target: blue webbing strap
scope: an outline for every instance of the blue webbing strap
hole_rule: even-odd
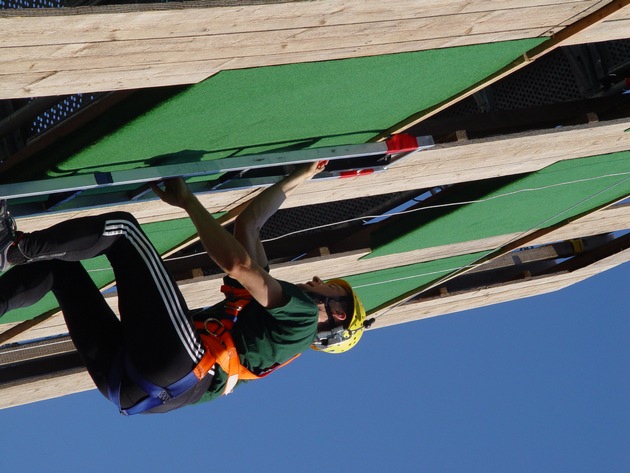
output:
[[[108,385],[108,394],[110,399],[118,408],[121,413],[125,415],[133,415],[142,413],[160,405],[164,404],[189,390],[199,382],[199,380],[193,371],[192,371],[174,383],[165,388],[152,383],[141,375],[130,361],[127,355],[123,354],[122,350],[113,366]],[[129,378],[148,394],[148,396],[129,408],[123,410],[120,400],[120,393],[123,369],[129,377]]]
[[[125,357],[125,365],[126,371],[131,380],[137,384],[137,385],[150,396],[127,409],[120,409],[125,415],[132,415],[141,413],[158,406],[164,404],[182,394],[197,384],[199,380],[193,371],[190,372],[179,380],[165,388],[157,385],[144,378],[136,369],[130,361],[128,357]]]
[[[111,368],[108,376],[107,385],[107,391],[109,400],[113,402],[119,409],[121,412],[120,397],[120,393],[122,378],[123,362],[122,364],[123,356],[123,349],[119,348],[113,360]]]

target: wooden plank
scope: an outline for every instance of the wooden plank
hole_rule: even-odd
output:
[[[65,395],[72,394],[89,390],[95,389],[94,383],[86,371],[67,373],[45,379],[38,379],[25,383],[9,386],[4,386],[0,388],[0,409],[8,408],[59,397]]]
[[[619,205],[597,211],[583,217],[540,238],[532,240],[532,245],[536,245],[547,244],[556,241],[568,240],[580,237],[596,236],[600,234],[630,229],[630,208],[626,205]]]
[[[34,231],[46,228],[67,219],[102,214],[103,212],[120,210],[131,212],[138,220],[142,224],[188,217],[186,213],[181,209],[165,204],[157,199],[152,201],[132,202],[127,204],[109,207],[105,211],[102,207],[83,210],[75,210],[42,214],[37,216],[17,219],[19,228],[25,231]],[[257,194],[262,189],[241,189],[227,192],[222,192],[207,194],[199,194],[199,199],[211,213],[226,212]]]
[[[41,338],[50,337],[66,334],[68,330],[63,317],[60,312],[33,326],[21,327],[21,323],[11,324],[4,324],[0,325],[0,336],[2,340],[1,346],[7,343],[17,343]]]
[[[573,45],[590,43],[617,40],[630,38],[630,7],[626,6],[621,10],[615,13],[609,17],[603,22],[585,30],[567,40],[563,45]]]
[[[579,2],[559,11],[555,6],[544,6],[423,18],[383,20],[368,23],[329,25],[307,28],[286,28],[244,33],[232,31],[225,34],[203,34],[172,37],[166,42],[164,37],[108,41],[81,41],[69,43],[44,45],[37,43],[23,47],[5,47],[0,58],[1,70],[19,72],[31,71],[42,72],[90,68],[104,68],[115,63],[117,67],[128,65],[136,66],[147,64],[217,59],[228,60],[232,58],[334,49],[339,47],[354,48],[374,42],[376,36],[381,44],[418,41],[444,37],[474,36],[483,34],[530,30],[552,29],[568,18],[583,12],[584,4]],[[512,26],[517,22],[518,28]]]
[[[181,70],[171,65],[158,64],[147,66],[111,67],[103,70],[63,71],[29,74],[0,74],[0,99],[15,98],[22,98],[79,93],[114,91],[142,88],[147,86],[148,81],[157,87],[192,83],[201,81],[219,72],[220,68],[216,68],[216,61],[211,61],[210,65],[203,62],[190,64],[185,69]]]
[[[437,2],[425,0],[395,0],[385,3],[374,0],[330,0],[326,1],[293,2],[271,5],[249,5],[233,7],[198,7],[186,8],[185,4],[156,10],[154,6],[129,10],[128,5],[118,12],[111,7],[67,8],[53,12],[46,10],[12,12],[6,10],[0,11],[0,47],[67,44],[174,38],[241,33],[257,33],[295,28],[319,28],[323,26],[349,26],[363,24],[426,18],[437,18],[482,13],[494,15],[498,12],[515,12],[524,17],[528,10],[541,8],[560,19],[554,22],[547,21],[547,25],[563,25],[572,19],[577,12],[584,12],[602,3],[592,0],[529,0],[526,4],[518,0],[452,0]],[[485,17],[487,25],[492,17]]]
[[[369,265],[360,266],[361,262],[357,268],[363,271],[374,271],[399,266],[403,260],[406,264],[412,264],[460,255],[492,250],[501,247],[522,235],[518,233],[512,233],[465,242],[411,251],[403,254],[388,255],[369,259]],[[605,233],[630,229],[630,206],[619,206],[600,210],[575,220],[568,224],[528,242],[527,246],[544,245],[556,242],[597,235]]]
[[[630,134],[624,131],[630,127],[630,118],[617,121],[571,127],[551,131],[514,134],[498,138],[491,138],[439,145],[432,149],[412,154],[400,162],[392,165],[387,172],[346,180],[313,182],[298,189],[291,199],[291,205],[304,205],[321,201],[323,195],[334,200],[342,200],[362,196],[377,195],[389,192],[419,189],[537,171],[554,163],[564,160],[630,150]]]
[[[386,173],[345,181],[319,181],[304,189],[304,201],[294,200],[296,206],[316,201],[316,193],[324,192],[338,200],[354,196],[375,195],[394,190],[409,190],[535,171],[562,160],[630,150],[630,134],[624,132],[630,125],[628,118],[613,122],[567,128],[545,132],[537,132],[509,135],[504,138],[491,138],[439,145],[434,149],[420,152],[390,167]]]
[[[311,60],[324,59],[321,51],[333,51],[340,48],[349,51],[372,44],[383,45],[405,43],[421,44],[429,40],[481,35],[495,35],[501,38],[513,39],[526,37],[523,32],[537,31],[544,32],[562,18],[552,18],[547,24],[541,24],[539,17],[546,17],[547,10],[552,14],[552,10],[540,8],[529,21],[522,20],[518,29],[495,26],[513,24],[518,16],[515,11],[448,16],[440,21],[425,19],[398,21],[383,21],[372,24],[329,26],[313,29],[292,29],[276,31],[174,38],[166,41],[162,38],[155,39],[34,46],[3,48],[0,58],[0,66],[3,73],[50,72],[92,69],[97,70],[115,66],[117,68],[170,63],[177,64],[216,61],[220,64],[228,64],[232,59],[253,57],[263,58],[292,54],[320,53]],[[479,42],[474,37],[470,39],[473,44]]]
[[[523,6],[512,0],[502,2],[474,1],[452,1],[438,4],[426,1],[400,0],[387,4],[373,0],[337,0],[234,7],[190,9],[100,14],[96,13],[49,17],[8,15],[0,19],[0,72],[0,98],[10,98],[195,83],[221,70],[365,56],[550,35],[600,3],[594,0],[531,2]]]
[[[133,88],[172,86],[177,85],[198,83],[216,73],[216,60],[203,61],[196,60],[185,62],[175,62],[164,64],[146,64],[142,66],[109,67],[102,69],[95,69],[88,66],[81,70],[63,70],[47,73],[36,73],[0,74],[0,98],[23,98],[66,94],[125,90]],[[233,58],[225,63],[221,70],[251,68],[268,66],[333,60],[399,53],[459,46],[536,37],[544,33],[544,27],[539,29],[514,32],[503,32],[470,36],[439,38],[413,42],[408,41],[388,44],[375,44],[329,49]]]
[[[587,15],[582,17],[556,33],[551,37],[550,41],[543,45],[538,46],[526,54],[527,60],[533,60],[552,51],[557,48],[568,44],[574,37],[578,36],[584,32],[595,28],[600,25],[620,11],[630,7],[630,0],[613,0],[608,3],[598,8],[594,9]]]

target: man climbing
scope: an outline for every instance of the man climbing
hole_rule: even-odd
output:
[[[163,187],[153,186],[154,191],[164,201],[185,210],[190,217],[208,254],[227,275],[222,290],[226,295],[225,301],[210,308],[194,311],[189,310],[177,286],[134,217],[127,212],[112,212],[98,216],[67,220],[44,230],[30,233],[18,232],[4,203],[0,208],[0,269],[5,272],[0,278],[0,315],[16,308],[33,304],[51,290],[60,305],[73,342],[97,388],[125,414],[164,412],[202,400],[209,400],[231,391],[238,381],[262,377],[310,347],[332,353],[342,353],[357,344],[365,326],[365,311],[350,285],[339,278],[325,283],[316,277],[304,284],[295,285],[273,278],[267,270],[267,258],[259,237],[260,228],[299,184],[323,169],[324,163],[301,165],[283,180],[260,193],[237,218],[232,236],[208,212],[181,179],[166,180]],[[117,285],[120,321],[115,316],[79,261],[105,254],[112,265]]]

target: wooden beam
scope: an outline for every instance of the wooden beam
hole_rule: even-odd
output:
[[[161,8],[150,6],[123,9],[94,7],[60,9],[51,15],[49,10],[25,14],[2,11],[0,16],[0,98],[12,98],[81,93],[196,83],[222,70],[328,60],[424,50],[553,35],[601,3],[596,0],[537,0],[526,3],[508,0],[499,3],[486,0],[452,0],[438,3],[427,0],[400,0],[384,3],[379,0],[320,0],[277,4],[187,8],[179,4]]]
[[[572,23],[558,32],[553,34],[549,41],[527,52],[525,56],[528,61],[532,61],[556,49],[561,46],[568,44],[571,39],[598,25],[602,24],[605,20],[611,18],[616,14],[622,12],[627,13],[630,0],[614,0],[604,5],[585,16]]]
[[[518,234],[512,239],[502,243],[501,245],[490,249],[490,252],[466,266],[451,272],[443,277],[406,292],[368,311],[368,315],[377,314],[388,308],[394,308],[424,293],[442,285],[447,282],[468,273],[475,268],[499,258],[516,249],[532,245],[534,240],[545,237],[557,230],[583,218],[591,213],[606,209],[611,206],[614,202],[610,202],[599,206],[597,209],[586,211],[557,223],[544,228],[535,229]]]
[[[94,384],[87,372],[83,369],[78,369],[69,371],[62,373],[58,373],[53,377],[31,379],[23,383],[4,386],[0,388],[0,409],[9,408],[58,397],[94,389]]]
[[[573,45],[600,42],[626,39],[630,38],[630,7],[624,6],[608,16],[602,21],[589,27],[567,39],[562,45]]]

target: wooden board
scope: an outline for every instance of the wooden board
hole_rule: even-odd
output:
[[[533,0],[528,2],[476,0],[452,0],[444,2],[401,0],[386,3],[376,0],[330,0],[233,7],[185,8],[121,11],[94,7],[56,11],[29,12],[28,16],[4,11],[0,16],[0,99],[65,94],[196,83],[222,70],[395,53],[545,36],[550,36],[606,3],[593,0]]]
[[[298,190],[291,200],[296,205],[304,205],[317,199],[317,192],[325,192],[326,197],[338,200],[360,196],[377,195],[388,192],[411,190],[537,171],[554,163],[564,160],[630,150],[630,134],[624,131],[630,127],[630,118],[619,121],[567,128],[551,131],[517,134],[480,140],[473,140],[437,146],[433,149],[417,153],[391,166],[387,172],[346,181],[315,182]]]
[[[9,408],[36,402],[85,391],[95,389],[94,383],[86,371],[80,371],[66,374],[45,379],[41,379],[6,387],[0,388],[0,409]]]
[[[564,44],[569,45],[584,44],[588,43],[626,39],[630,38],[630,8],[626,7],[621,10],[613,14],[602,22],[591,27],[567,40]]]

